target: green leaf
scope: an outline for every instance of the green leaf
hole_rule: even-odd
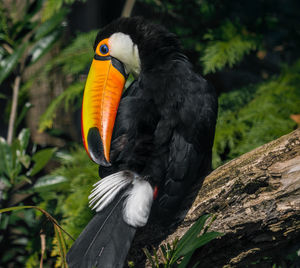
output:
[[[249,32],[242,26],[237,22],[232,22],[227,20],[218,28],[213,31],[209,30],[207,34],[203,38],[210,40],[204,51],[204,53],[201,59],[203,63],[204,69],[204,74],[217,71],[223,69],[227,64],[230,68],[232,67],[243,59],[244,56],[254,50],[259,46],[260,40],[259,36]]]
[[[18,159],[26,169],[28,169],[30,165],[31,161],[31,157],[29,155],[23,154],[25,155],[18,156]]]
[[[180,257],[184,255],[182,252],[186,252],[185,249],[189,244],[198,239],[198,235],[201,231],[206,221],[211,215],[207,214],[200,217],[197,221],[184,235],[179,241],[177,245],[177,247],[172,258],[171,263],[173,263]]]
[[[32,169],[28,172],[27,176],[33,176],[39,172],[48,162],[50,160],[57,149],[55,148],[52,148],[48,149],[44,149],[37,152],[32,158],[32,159],[35,163],[35,164]]]
[[[59,227],[55,225],[54,224],[55,235],[58,243],[59,251],[60,249],[61,263],[61,267],[66,268],[68,267],[66,261],[66,246],[64,238],[62,233]]]
[[[184,235],[179,241],[177,245],[177,248],[175,252],[175,255],[179,253],[188,243],[198,235],[203,228],[204,225],[206,221],[210,216],[210,214],[206,214],[206,215],[201,216],[197,221]]]
[[[1,158],[0,165],[0,174],[6,174],[7,176],[10,180],[12,183],[14,170],[13,160],[13,156],[10,147],[2,137],[0,137],[0,160]]]
[[[30,136],[30,133],[28,129],[22,129],[22,130],[19,134],[17,139],[15,140],[14,141],[11,147],[12,152],[15,160],[15,166],[17,167],[19,164],[20,162],[27,170],[29,167],[31,162],[31,158],[30,156],[26,154],[26,151],[28,144]]]
[[[177,254],[178,258],[180,256],[183,256],[187,254],[192,253],[197,249],[202,246],[208,243],[212,240],[220,236],[222,234],[218,232],[209,232],[204,234],[199,237],[194,237],[194,239],[191,239],[189,243],[185,244],[185,245]]]
[[[10,153],[9,147],[4,138],[0,137],[0,160],[1,158],[0,165],[0,174],[7,173],[7,171],[6,162],[4,161],[5,159],[4,157],[9,153]]]
[[[26,148],[27,148],[30,136],[30,132],[29,129],[22,129],[18,136],[18,139],[20,143],[20,147],[22,150],[26,150]]]
[[[8,35],[1,33],[0,34],[0,40],[2,40],[10,44],[14,43],[13,42],[9,37]]]
[[[44,54],[48,52],[59,37],[60,35],[60,31],[58,30],[54,32],[43,38],[38,41],[32,49],[30,53],[31,57],[31,61],[30,63],[32,64],[39,60]]]
[[[76,82],[70,86],[52,101],[45,112],[40,118],[40,123],[39,130],[42,131],[52,127],[53,121],[56,115],[56,110],[62,105],[63,101],[65,102],[65,106],[66,110],[68,108],[70,103],[74,102],[75,98],[78,98],[82,96],[82,93],[84,89],[84,81],[80,81],[82,82]]]
[[[178,268],[184,268],[188,266],[186,265],[188,265],[191,258],[193,254],[193,252],[189,252],[191,253],[186,254],[178,266]]]
[[[16,179],[17,182],[26,182],[30,184],[32,184],[32,180],[31,182],[30,178],[29,178],[24,175],[20,175],[22,176],[18,176]],[[28,191],[26,190],[25,190],[26,192]]]
[[[50,18],[57,12],[61,9],[63,2],[63,0],[48,0],[47,2],[46,0],[44,7],[42,11],[42,17],[45,21],[46,20]]]
[[[7,228],[9,224],[9,219],[10,219],[9,215],[1,215],[1,216],[0,220],[1,218],[0,225],[0,230],[3,230],[7,229]]]
[[[0,174],[0,179],[1,183],[2,183],[7,187],[11,187],[12,185],[8,179],[4,176],[1,176]]]
[[[18,117],[15,126],[16,124],[16,128],[18,128],[18,127],[21,123],[27,113],[29,109],[33,107],[33,105],[31,103],[27,102],[23,107],[21,112],[19,116],[18,114]]]
[[[67,47],[52,60],[47,64],[46,69],[47,73],[51,72],[55,67],[62,67],[63,73],[67,75],[73,74],[77,75],[83,72],[91,63],[91,59],[93,58],[94,52],[91,46],[87,46],[87,44],[92,44],[94,41],[97,34],[97,31],[94,30],[87,33],[80,33]]]
[[[22,56],[27,46],[27,43],[23,43],[20,47],[15,50],[12,54],[7,57],[4,58],[0,63],[0,84],[7,78],[14,69]]]
[[[157,266],[154,261],[148,249],[147,248],[143,248],[143,250],[146,256],[152,267],[152,268],[156,268]]]
[[[163,245],[161,245],[160,248],[162,253],[165,258],[166,260],[168,256],[168,253],[165,246]]]
[[[217,41],[211,42],[211,44],[207,46],[201,59],[204,65],[204,74],[213,73],[224,68],[227,64],[230,68],[232,67],[243,59],[244,55],[248,54],[257,47],[256,42],[252,40],[248,40],[238,36],[228,41]]]
[[[1,93],[0,94],[0,99],[7,99],[7,96]]]
[[[67,178],[64,177],[59,175],[47,175],[38,179],[33,188],[38,191],[40,191],[47,190],[47,191],[53,187],[55,188],[56,187],[60,184],[61,184],[67,181]]]
[[[67,13],[67,11],[66,9],[62,9],[62,10],[56,13],[56,14],[39,26],[35,34],[34,38],[35,40],[39,40],[40,38],[44,37],[54,30],[61,24]]]

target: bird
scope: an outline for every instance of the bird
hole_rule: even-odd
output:
[[[218,107],[217,96],[213,86],[200,75],[195,72],[191,63],[185,54],[178,37],[163,26],[149,21],[141,17],[118,18],[100,30],[94,42],[94,57],[87,78],[83,96],[82,109],[82,136],[84,146],[89,157],[99,165],[99,175],[101,179],[96,183],[89,197],[91,208],[95,211],[95,215],[76,240],[67,254],[67,262],[70,268],[86,268],[95,267],[114,268],[123,267],[137,228],[145,226],[151,217],[166,222],[176,214],[179,206],[195,183],[205,176],[211,169],[212,151]],[[125,84],[130,75],[134,80],[125,90]]]

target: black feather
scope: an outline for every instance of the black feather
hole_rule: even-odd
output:
[[[122,215],[124,197],[118,197],[107,207],[102,211],[97,213],[89,223],[77,239],[67,254],[67,261],[70,268],[90,268],[94,267],[109,268],[122,268],[132,241],[136,231],[136,229],[124,222]]]

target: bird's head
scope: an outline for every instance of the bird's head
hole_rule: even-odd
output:
[[[127,77],[131,72],[136,79],[140,74],[142,69],[146,69],[157,64],[175,50],[180,50],[180,46],[175,36],[164,29],[163,27],[145,22],[142,18],[123,18],[115,21],[107,26],[99,32],[96,38],[94,46],[95,54],[90,69],[86,83],[82,107],[82,134],[85,148],[91,159],[102,166],[110,166],[110,148],[113,129],[116,116],[119,104]]]

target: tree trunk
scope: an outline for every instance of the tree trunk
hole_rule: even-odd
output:
[[[210,229],[224,233],[223,237],[215,240],[195,253],[193,259],[201,260],[201,267],[244,267],[251,264],[261,266],[268,258],[274,260],[284,255],[286,250],[298,243],[299,250],[300,232],[300,128],[293,132],[241,156],[220,167],[207,176],[192,205],[189,209],[183,221],[176,227],[165,230],[158,226],[148,226],[138,233],[130,256],[139,255],[135,261],[138,267],[144,267],[145,263],[143,253],[138,253],[142,247],[153,245],[157,248],[159,244],[164,244],[182,236],[201,215],[209,213],[217,216]],[[147,244],[141,242],[147,240]]]

